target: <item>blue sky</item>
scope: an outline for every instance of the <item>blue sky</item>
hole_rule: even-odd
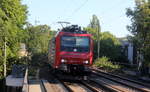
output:
[[[129,8],[133,8],[134,6],[134,0],[23,0],[23,4],[26,4],[28,7],[29,14],[28,15],[28,21],[33,24],[46,24],[50,26],[51,26],[52,29],[56,30],[61,27],[60,25],[55,22],[60,21],[67,21],[72,23],[73,24],[77,24],[83,27],[86,27],[90,22],[90,20],[93,14],[97,15],[100,21],[101,27],[102,32],[107,31],[111,32],[113,34],[118,37],[123,37],[129,34],[129,33],[126,28],[126,26],[130,24],[130,19],[126,17],[126,8],[131,7]],[[34,22],[37,21],[36,23]]]

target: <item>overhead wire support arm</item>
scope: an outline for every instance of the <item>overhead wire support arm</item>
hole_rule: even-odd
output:
[[[71,23],[69,22],[63,21],[59,21],[56,23],[59,23],[62,27],[63,28],[64,28],[63,24],[67,24],[66,25]]]

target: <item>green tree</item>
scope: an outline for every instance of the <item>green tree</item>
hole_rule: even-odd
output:
[[[148,66],[148,63],[150,66],[150,53],[149,55],[150,51],[150,0],[135,0],[135,5],[137,5],[133,8],[135,9],[132,9],[128,8],[126,13],[129,18],[131,19],[132,23],[130,26],[127,26],[128,30],[133,34],[133,40],[134,44],[136,44],[138,52],[140,52],[140,54],[142,54],[144,58],[143,62],[145,66]]]
[[[89,27],[93,29],[93,30],[97,32],[97,36],[96,34],[92,34],[97,37],[97,57],[101,56],[100,55],[100,35],[101,29],[99,20],[97,16],[95,15],[93,15],[92,18],[91,23],[90,21]]]
[[[32,53],[32,54],[45,53],[46,53],[48,49],[48,45],[50,38],[51,40],[51,34],[52,36],[51,31],[51,30],[49,26],[45,25],[38,25],[36,26],[31,26],[27,27],[27,35],[28,33],[27,37],[28,35],[26,42],[28,51]]]
[[[2,69],[3,71],[3,58],[4,58],[3,56],[4,40],[6,40],[7,44],[7,68],[9,71],[11,66],[14,62],[15,63],[12,59],[12,58],[16,58],[17,57],[17,53],[19,49],[19,43],[21,42],[22,38],[20,36],[22,30],[23,32],[23,26],[25,25],[27,17],[27,9],[25,5],[22,5],[20,0],[0,0],[0,44],[1,42],[0,47],[0,65],[1,63],[0,67],[0,77],[3,77],[3,72],[1,72]],[[4,39],[5,37],[6,39]],[[9,62],[10,61],[12,62]]]
[[[93,28],[89,27],[87,27],[83,29],[85,30],[92,35],[93,40],[95,40],[96,42],[97,38],[97,30]]]
[[[0,0],[0,8],[4,11],[6,15],[9,19],[7,20],[11,20],[14,25],[15,23],[17,27],[21,28],[25,25],[27,17],[26,13],[27,15],[27,6],[22,4],[21,5],[21,0]]]
[[[98,47],[97,43],[98,45],[97,34],[97,30],[90,27],[85,28],[83,29],[85,30],[92,35],[92,36],[94,43],[94,58],[95,58],[99,57],[97,56],[98,54],[98,50],[97,45]],[[96,35],[96,36],[95,37],[95,35]],[[100,37],[99,38],[100,40]]]
[[[47,59],[47,55],[48,49],[49,40],[54,36],[55,32],[56,31],[52,31],[50,27],[47,25],[38,25],[34,26],[30,24],[28,24],[26,30],[27,30],[25,42],[26,43],[28,52],[31,53],[31,57],[32,55],[31,59],[32,59],[29,64],[30,66],[35,67],[39,67],[43,65],[45,60],[46,63]]]
[[[109,57],[111,61],[118,61],[122,58],[121,49],[121,44],[120,42],[115,36],[108,32],[101,32],[99,37],[101,45],[100,43],[100,57],[105,56]],[[97,49],[98,51],[97,44],[97,37],[94,36],[98,33],[97,32],[96,29],[95,29],[88,27],[83,29],[87,31],[91,34],[92,34],[92,37],[94,41],[94,57],[96,60],[97,56]]]
[[[108,32],[102,32],[101,35],[101,45],[100,43],[101,47],[100,45],[101,49],[101,53],[100,55],[101,57],[104,56],[108,57],[112,60],[110,61],[119,61],[121,57],[121,43],[120,42],[115,36]]]
[[[93,14],[92,19],[90,22],[89,27],[90,27],[97,30],[98,31],[102,31],[100,29],[100,25],[98,17],[95,15],[94,16]]]

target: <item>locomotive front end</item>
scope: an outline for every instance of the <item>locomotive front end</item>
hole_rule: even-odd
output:
[[[73,36],[67,36],[65,35],[61,37],[60,44],[61,42],[60,49],[60,69],[63,70],[72,72],[78,70],[76,71],[81,71],[85,70],[85,67],[90,66],[92,63],[92,58],[91,60],[92,54],[91,52],[90,54],[91,49],[89,48],[91,47],[90,44],[91,40],[90,42],[90,37],[88,36],[83,36],[79,35]]]
[[[81,31],[74,31],[77,29],[72,29],[72,31],[67,31],[69,30],[68,28],[66,33],[66,28],[64,32],[64,30],[60,32],[56,39],[56,62],[55,66],[60,70],[62,70],[70,73],[71,72],[77,72],[75,73],[79,72],[82,73],[88,70],[87,68],[92,65],[93,55],[93,41],[90,34],[87,34],[84,30],[84,32],[80,30]]]

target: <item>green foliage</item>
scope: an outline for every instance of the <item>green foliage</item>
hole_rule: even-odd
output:
[[[39,54],[34,54],[32,57],[31,63],[30,61],[29,64],[31,67],[35,67],[38,68],[44,65],[45,63],[46,61],[47,63],[47,53],[37,53]]]
[[[100,32],[101,31],[100,26],[99,20],[97,16],[95,15],[93,15],[92,18],[91,23],[90,21],[89,27],[97,31],[98,32],[99,31]]]
[[[115,36],[108,32],[102,32],[98,35],[101,35],[99,36],[100,42],[100,57],[105,56],[109,57],[112,61],[118,61],[122,58],[121,51],[121,44],[120,42]],[[94,41],[94,58],[97,58],[97,49],[98,51],[97,46],[98,41],[97,34],[97,33],[96,29],[95,29],[88,27],[83,29],[87,31],[91,34],[92,34],[92,37]]]
[[[19,57],[17,55],[17,53],[19,49],[20,45],[19,45],[23,38],[19,37],[21,36],[19,35],[23,33],[20,31],[23,31],[23,27],[26,22],[27,16],[27,12],[26,8],[27,9],[25,5],[22,5],[20,0],[0,0],[0,77],[3,77],[2,70],[3,72],[3,59],[4,59],[3,55],[4,51],[3,53],[4,43],[4,38],[7,38],[5,39],[7,43],[7,69],[10,69],[11,65],[14,63],[17,58],[15,57]],[[15,59],[13,62],[12,58],[16,58]]]
[[[28,31],[24,34],[26,34],[26,39],[24,39],[25,44],[26,42],[28,52],[31,53],[31,61],[29,62],[30,68],[37,68],[41,67],[44,63],[45,62],[47,61],[47,55],[49,40],[55,35],[55,31],[52,31],[48,25],[39,25],[33,26],[30,24],[28,24],[26,30]],[[35,75],[35,71],[33,70],[29,71],[31,74],[29,75]]]
[[[48,61],[47,60],[47,59],[46,55],[47,57],[48,46],[49,40],[54,36],[55,32],[56,31],[52,31],[48,25],[38,25],[34,26],[30,24],[28,24],[26,28],[26,32],[23,34],[25,34],[24,37],[25,38],[24,41],[27,47],[28,52],[31,53],[31,61],[29,62],[30,68],[39,68],[39,67],[43,66],[44,62]],[[35,75],[36,72],[35,71],[36,69],[34,70],[29,70],[30,75]]]
[[[98,37],[97,30],[93,28],[89,27],[87,27],[83,29],[85,30],[89,33],[93,35],[92,36],[93,40],[99,40],[97,39]],[[100,36],[100,33],[99,34]],[[100,37],[99,36],[99,38],[100,38]]]
[[[22,26],[26,23],[27,15],[26,17],[27,11],[27,6],[26,5],[22,5],[21,2],[21,0],[0,0],[1,3],[0,4],[1,8],[5,13],[8,18],[8,20],[10,20],[14,23],[12,24],[16,24],[16,26],[20,27],[18,28],[24,27]]]
[[[53,31],[51,31],[50,27],[46,25],[39,25],[35,26],[31,26],[27,27],[26,31],[27,29],[27,34],[28,34],[25,42],[26,42],[27,47],[28,51],[32,53],[33,54],[46,53],[48,49],[48,45],[49,41],[51,38],[53,34],[52,35]]]
[[[113,70],[120,69],[120,66],[118,65],[114,65],[110,60],[109,62],[109,58],[104,56],[95,60],[94,65],[98,67],[103,68],[110,71],[111,70],[112,71]]]
[[[106,56],[110,58],[112,62],[113,61],[119,61],[119,58],[121,58],[121,44],[117,38],[115,36],[108,32],[104,32],[102,33],[101,33],[100,48],[100,56],[103,57],[101,56]]]
[[[101,31],[100,26],[99,20],[95,14],[94,16],[93,14],[92,19],[88,27],[84,28],[84,31],[85,29],[88,33],[92,34],[92,37],[94,41],[94,58],[97,58],[98,52],[98,42],[100,42],[100,47],[99,51],[100,57],[105,56],[109,57],[112,61],[120,61],[118,60],[122,57],[121,52],[121,45],[119,41],[115,36],[108,32],[99,32]]]
[[[94,41],[94,48],[96,48],[94,51],[95,55],[94,58],[98,57],[99,56],[99,52],[100,44],[99,43],[100,39],[100,35],[101,29],[99,20],[97,16],[95,15],[92,16],[92,21],[91,19],[90,23],[87,28],[84,28],[84,30],[88,31],[91,35],[92,33],[92,37]]]
[[[36,76],[37,72],[37,68],[32,67],[32,69],[29,69],[28,74],[31,78],[32,75],[32,77]]]
[[[150,53],[149,55],[150,51],[150,1],[148,0],[137,0],[135,2],[136,4],[135,8],[133,10],[129,8],[128,8],[126,13],[129,18],[131,18],[132,22],[132,24],[131,25],[127,27],[130,32],[134,35],[132,41],[133,39],[134,44],[136,45],[137,49],[140,53],[141,54],[144,56],[144,61],[148,63],[150,63]]]

